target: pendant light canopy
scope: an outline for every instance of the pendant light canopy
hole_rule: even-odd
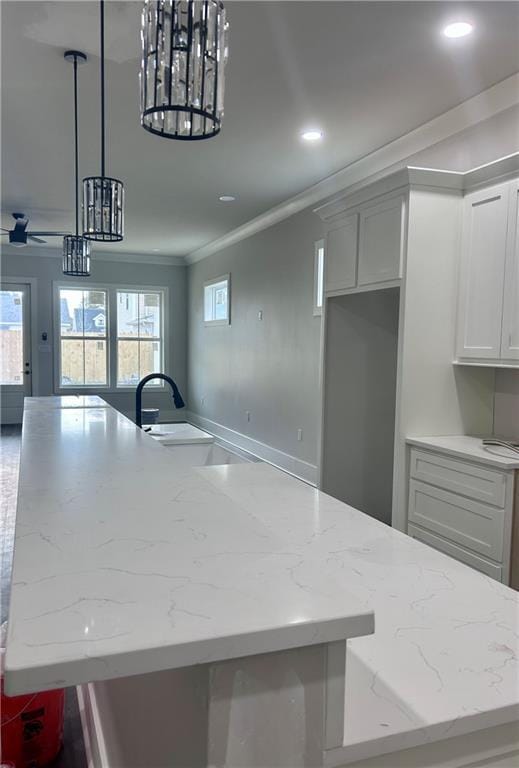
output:
[[[78,149],[78,97],[77,74],[78,65],[86,62],[87,58],[84,53],[72,50],[67,50],[64,55],[65,60],[73,62],[74,68],[74,121],[75,143],[75,235],[68,235],[63,238],[63,274],[79,277],[90,277],[90,243],[79,235],[79,198]]]
[[[147,131],[167,138],[183,140],[198,140],[212,137],[220,132],[223,114],[224,88],[224,69],[228,54],[227,40],[228,30],[224,5],[220,0],[145,0],[142,16],[142,56],[140,80],[141,92],[141,123]]]
[[[100,0],[100,13],[101,103],[101,175],[83,178],[83,237],[89,240],[108,242],[121,241],[123,237],[124,225],[124,187],[122,181],[106,176],[105,171],[106,160],[105,143],[105,75],[104,70],[105,64],[104,41],[104,0]]]

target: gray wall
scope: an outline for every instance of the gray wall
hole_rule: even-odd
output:
[[[190,409],[202,416],[312,464],[316,464],[319,400],[318,377],[320,318],[313,315],[314,242],[322,237],[321,221],[310,211],[304,211],[281,223],[190,267],[189,272],[189,306],[188,396]],[[231,325],[204,327],[202,312],[203,281],[231,272]],[[297,441],[297,429],[303,429],[303,441]],[[246,417],[246,411],[250,411],[250,423]],[[257,319],[260,309],[264,319]]]
[[[39,350],[38,355],[39,373],[37,386],[33,388],[33,395],[51,395],[54,391],[54,374],[52,337],[53,327],[53,311],[52,307],[53,281],[69,282],[88,286],[89,282],[110,285],[160,286],[169,288],[169,355],[170,365],[168,371],[176,381],[182,393],[186,393],[186,343],[187,339],[186,322],[186,268],[184,267],[114,261],[101,261],[92,256],[92,272],[90,281],[63,277],[60,258],[37,255],[35,248],[32,255],[19,248],[15,253],[2,253],[1,270],[2,277],[29,277],[37,279],[37,318],[38,338],[43,331],[49,334],[48,351]],[[134,398],[133,393],[120,393],[106,394],[106,399],[122,412],[134,414]],[[144,399],[146,406],[158,406],[165,411],[172,409],[170,395],[165,393],[149,393]]]
[[[324,491],[350,505],[384,522],[391,524],[398,342],[399,288],[393,288],[330,298],[327,305],[327,333],[325,367],[325,398],[322,481],[321,486]]]

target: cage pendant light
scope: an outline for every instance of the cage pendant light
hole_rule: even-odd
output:
[[[222,124],[224,95],[224,70],[228,54],[228,27],[224,5],[220,0],[145,0],[142,15],[142,54],[140,78],[141,100],[141,123],[148,132],[171,139],[196,140],[209,138],[219,133]]]
[[[90,243],[79,235],[79,184],[78,161],[78,93],[77,74],[78,64],[86,62],[87,58],[83,52],[69,50],[64,53],[65,60],[73,62],[74,70],[74,122],[75,144],[75,235],[66,235],[63,239],[63,257],[62,268],[64,274],[79,277],[90,277]]]
[[[105,137],[106,130],[105,119],[105,71],[104,32],[104,0],[100,0],[100,60],[101,82],[101,175],[83,178],[83,237],[89,240],[108,242],[122,241],[124,231],[124,187],[122,181],[105,175],[106,162]]]

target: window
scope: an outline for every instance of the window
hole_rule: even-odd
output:
[[[107,332],[107,291],[101,290],[60,289],[60,311],[60,387],[108,386],[107,358],[108,345]]]
[[[134,388],[141,378],[150,373],[165,371],[165,301],[166,289],[97,286],[88,290],[56,284],[55,297],[57,322],[59,337],[56,341],[57,349],[56,378],[58,389],[98,388],[113,389],[130,387]],[[162,381],[151,382],[150,386],[163,387]]]
[[[117,386],[135,386],[141,378],[153,372],[162,372],[162,320],[161,293],[155,292],[117,291]]]
[[[230,323],[230,276],[226,275],[206,282],[204,285],[204,321],[206,325],[226,325]]]
[[[315,243],[314,248],[314,291],[313,312],[316,316],[322,314],[322,310],[324,294],[324,254],[325,256],[324,240],[320,240]]]

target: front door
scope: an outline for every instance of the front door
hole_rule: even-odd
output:
[[[5,424],[21,423],[22,419],[24,397],[31,395],[32,381],[30,330],[30,285],[2,282],[0,286],[0,370],[1,422]]]

